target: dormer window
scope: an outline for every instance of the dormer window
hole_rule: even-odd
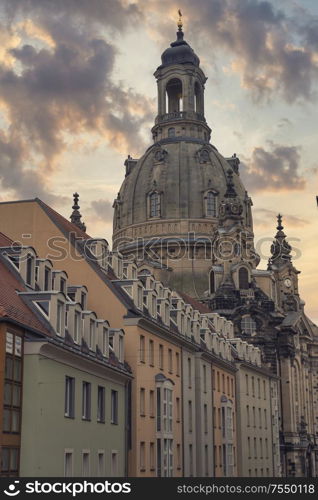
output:
[[[81,298],[80,302],[83,310],[86,310],[86,294],[83,292],[81,292]]]
[[[51,289],[52,280],[51,275],[51,270],[49,267],[45,266],[44,275],[44,290],[46,291]]]
[[[80,343],[81,335],[81,326],[82,322],[81,319],[81,315],[80,311],[75,311],[74,326],[74,342],[78,344]]]
[[[57,334],[63,336],[64,334],[65,316],[64,307],[64,303],[58,300],[57,303],[57,313],[56,332]]]
[[[161,213],[161,197],[159,192],[155,191],[149,194],[149,214],[151,218],[155,218],[160,217]]]
[[[63,278],[61,278],[60,281],[60,291],[65,294],[66,292],[66,280]]]
[[[89,347],[90,349],[94,349],[95,347],[95,321],[91,319],[90,322],[89,339]]]
[[[27,255],[26,268],[26,282],[28,285],[32,285],[33,281],[33,269],[34,259],[32,255],[30,254]]]
[[[206,217],[216,217],[217,215],[217,193],[214,193],[216,192],[210,190],[206,193],[204,198],[205,204],[205,213]]]

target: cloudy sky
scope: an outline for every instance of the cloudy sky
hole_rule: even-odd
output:
[[[0,201],[40,197],[68,218],[71,210],[72,192],[80,192],[82,213],[90,234],[111,239],[112,204],[124,176],[124,161],[128,154],[138,158],[151,142],[150,129],[156,112],[156,88],[153,72],[160,63],[160,54],[175,38],[177,8],[183,9],[185,37],[200,57],[201,65],[208,77],[206,88],[206,117],[213,131],[212,142],[224,156],[231,156],[234,152],[241,158],[241,175],[253,199],[256,240],[266,262],[270,237],[275,233],[275,215],[279,211],[284,214],[285,230],[300,256],[294,262],[302,272],[300,276],[301,293],[307,304],[307,312],[318,321],[318,303],[316,298],[317,268],[318,218],[315,197],[318,191],[318,2],[314,0],[281,0],[277,1],[241,0],[87,0],[0,0]]]

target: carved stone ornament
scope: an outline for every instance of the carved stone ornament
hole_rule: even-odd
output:
[[[154,157],[155,161],[159,162],[163,162],[165,161],[168,154],[168,152],[166,150],[162,149],[157,149],[154,153]]]
[[[211,162],[210,161],[210,155],[209,150],[205,148],[201,148],[201,149],[197,151],[197,156],[200,164],[205,163]]]

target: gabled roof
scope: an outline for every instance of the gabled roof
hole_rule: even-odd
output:
[[[177,293],[182,297],[186,304],[190,304],[193,308],[193,309],[197,310],[202,314],[208,314],[212,312],[211,309],[204,304],[193,298],[183,292],[178,291]]]
[[[50,330],[46,328],[44,324],[45,320],[41,321],[37,316],[26,304],[17,292],[26,292],[27,290],[22,280],[19,275],[12,266],[12,269],[9,268],[10,264],[5,262],[4,256],[0,256],[0,321],[7,320],[12,321],[25,329],[29,329],[46,335],[51,336]],[[7,242],[1,234],[0,245],[4,242],[7,247]]]

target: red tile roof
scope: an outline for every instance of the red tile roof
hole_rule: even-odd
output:
[[[197,310],[202,314],[207,314],[212,312],[208,307],[197,300],[182,292],[178,292],[180,291],[176,292],[182,297],[185,302],[186,303],[190,305],[196,310]]]
[[[11,239],[1,232],[0,233],[0,247],[8,247],[12,245],[13,241]]]
[[[15,274],[15,269],[10,270],[5,263],[0,260],[0,320],[7,318],[17,323],[23,327],[32,329],[44,334],[51,336],[49,332],[37,317],[33,311],[29,308],[17,293],[17,291],[23,292],[27,291],[25,286],[22,281]],[[1,233],[0,245],[4,246],[2,243],[6,240]],[[5,245],[7,247],[7,241]]]
[[[68,234],[73,233],[79,238],[88,239],[92,238],[85,232],[80,229],[74,224],[68,220],[38,198],[34,199],[43,209],[46,213],[51,219],[59,228],[59,229]]]

